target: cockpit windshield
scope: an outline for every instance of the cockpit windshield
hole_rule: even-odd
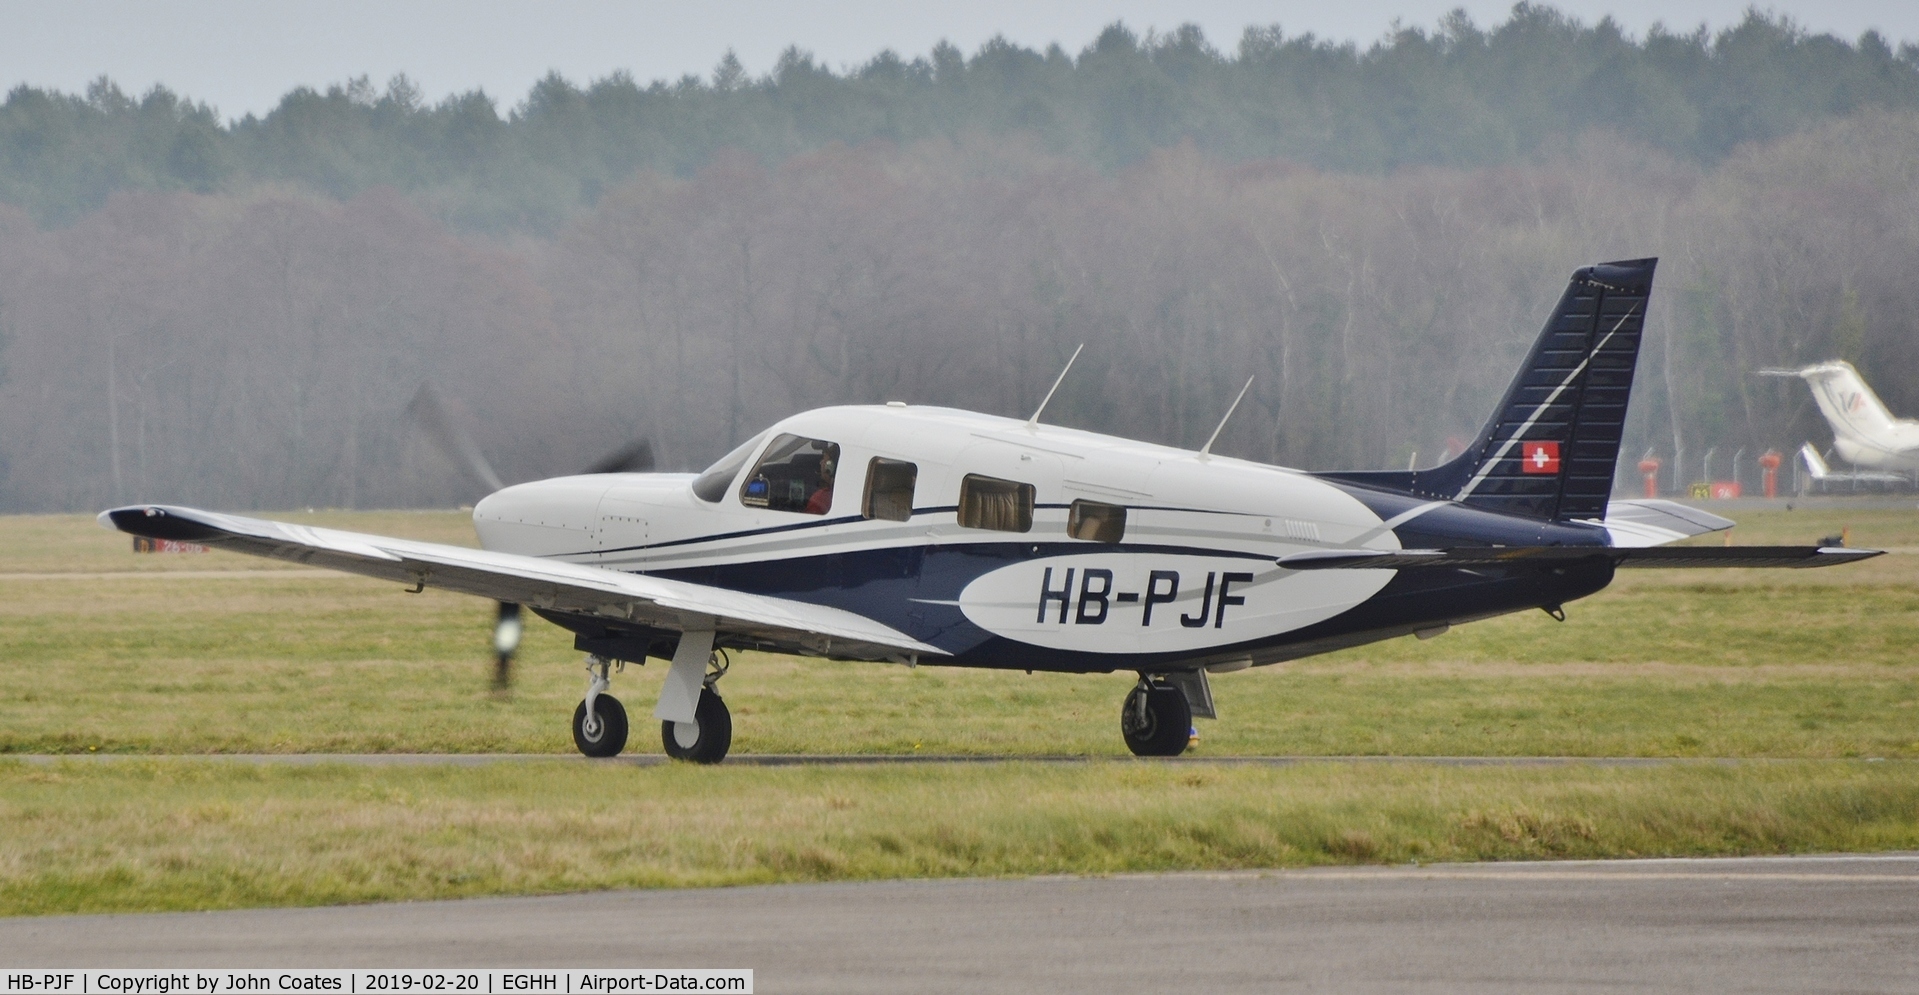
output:
[[[725,455],[698,476],[692,483],[692,490],[701,500],[711,503],[717,503],[724,497],[731,482],[767,434],[762,432]]]
[[[741,488],[741,503],[747,506],[818,515],[823,515],[831,508],[840,447],[836,443],[784,434],[775,439]]]

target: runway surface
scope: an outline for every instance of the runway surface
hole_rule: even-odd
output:
[[[11,967],[752,967],[759,992],[1578,992],[1601,990],[1749,992],[1919,992],[1919,855],[1908,855],[1456,865],[1093,878],[919,881],[613,893],[312,909],[0,920],[0,962]]]

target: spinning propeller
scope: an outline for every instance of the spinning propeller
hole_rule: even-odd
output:
[[[485,458],[475,441],[453,419],[436,391],[424,382],[406,408],[406,413],[438,450],[489,493],[502,489],[506,484]],[[496,690],[507,690],[512,684],[512,662],[517,653],[524,630],[521,604],[499,601],[493,637],[495,660],[493,683]],[[629,442],[596,461],[582,472],[588,474],[635,472],[650,472],[656,464],[650,440],[643,437]]]

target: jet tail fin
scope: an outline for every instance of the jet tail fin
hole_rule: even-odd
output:
[[[1592,520],[1606,517],[1656,261],[1650,258],[1604,263],[1576,270],[1522,367],[1486,426],[1459,457],[1433,469],[1405,472],[1337,472],[1320,476],[1414,493],[1546,520]]]
[[[1838,438],[1872,441],[1893,430],[1897,422],[1883,402],[1850,363],[1843,360],[1830,360],[1795,370],[1760,370],[1762,376],[1796,376],[1805,380],[1822,414]]]

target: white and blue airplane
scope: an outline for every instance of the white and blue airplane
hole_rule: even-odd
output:
[[[1077,673],[1138,672],[1121,710],[1121,735],[1136,755],[1177,755],[1186,748],[1191,717],[1213,712],[1206,675],[1264,665],[1537,607],[1563,620],[1562,605],[1605,588],[1619,567],[1817,566],[1878,555],[1851,548],[1665,546],[1734,523],[1669,501],[1609,500],[1655,259],[1603,263],[1576,271],[1521,370],[1485,427],[1462,455],[1436,468],[1399,472],[1308,472],[1129,440],[999,416],[896,402],[815,409],[782,420],[697,474],[603,472],[508,486],[479,501],[473,514],[482,550],[396,539],[154,504],[104,511],[102,523],[139,536],[179,540],[521,604],[574,633],[591,677],[572,724],[577,747],[590,757],[619,754],[628,739],[626,711],[607,691],[613,662],[671,661],[655,711],[668,755],[712,764],[730,748],[732,720],[716,688],[730,648],[854,660]]]

